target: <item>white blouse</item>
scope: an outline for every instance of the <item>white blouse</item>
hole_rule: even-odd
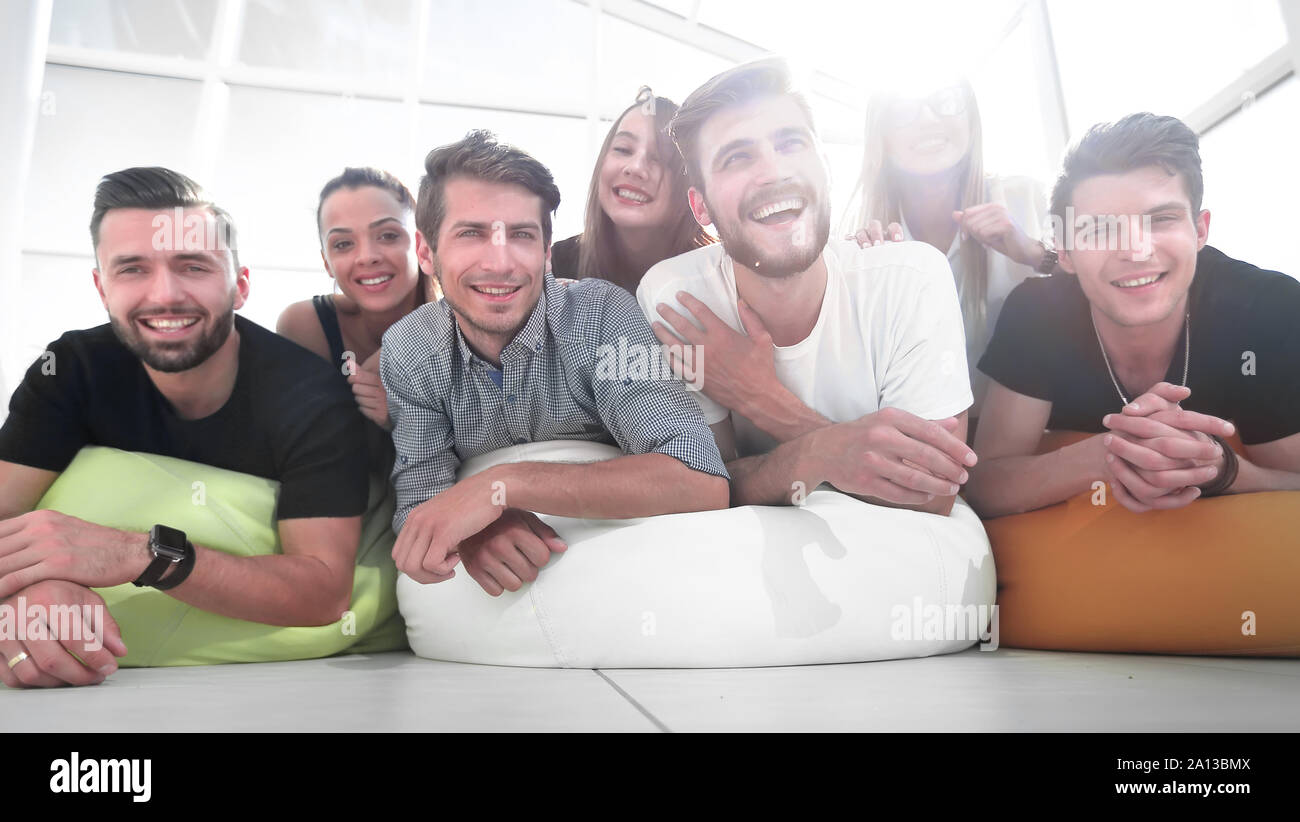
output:
[[[1026,278],[1040,276],[1032,267],[1023,265],[991,249],[986,249],[988,261],[988,279],[986,295],[986,321],[982,329],[975,326],[975,318],[963,315],[968,365],[974,401],[970,417],[977,417],[987,389],[988,378],[976,367],[990,340],[1003,305],[1011,290]],[[1026,177],[1001,177],[987,175],[985,187],[985,202],[997,202],[1006,207],[1011,218],[1029,238],[1040,241],[1045,235],[1047,223],[1047,205],[1043,186],[1036,180]],[[962,305],[965,305],[965,278],[962,271],[961,232],[957,231],[947,254]],[[914,239],[905,221],[900,214],[900,223],[906,240]]]

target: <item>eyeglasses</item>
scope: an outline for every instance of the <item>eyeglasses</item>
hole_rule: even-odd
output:
[[[962,89],[957,87],[948,87],[923,98],[899,99],[891,102],[887,110],[887,115],[892,127],[903,127],[913,123],[920,117],[922,105],[926,106],[937,116],[955,116],[964,113],[966,109],[965,95]]]

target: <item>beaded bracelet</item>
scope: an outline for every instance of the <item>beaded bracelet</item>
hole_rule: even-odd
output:
[[[1222,438],[1216,435],[1210,435],[1222,448],[1224,455],[1224,467],[1214,479],[1205,485],[1199,486],[1201,490],[1201,497],[1208,497],[1222,495],[1230,489],[1238,476],[1239,462],[1237,456],[1228,443]]]

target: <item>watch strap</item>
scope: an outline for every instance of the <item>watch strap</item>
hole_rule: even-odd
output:
[[[194,550],[183,531],[156,523],[150,531],[148,547],[154,557],[144,571],[133,583],[136,587],[156,587],[170,567],[193,557]]]
[[[165,578],[153,583],[153,587],[158,590],[165,591],[175,588],[187,579],[194,567],[196,558],[196,552],[192,543],[186,540],[186,556],[178,562],[173,563],[173,570]]]
[[[168,568],[173,565],[175,561],[169,557],[156,554],[145,570],[133,583],[136,587],[152,587],[160,580]]]

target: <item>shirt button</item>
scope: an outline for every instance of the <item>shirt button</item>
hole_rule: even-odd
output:
[[[509,403],[513,403],[516,399],[516,394],[508,394],[505,399]]]

